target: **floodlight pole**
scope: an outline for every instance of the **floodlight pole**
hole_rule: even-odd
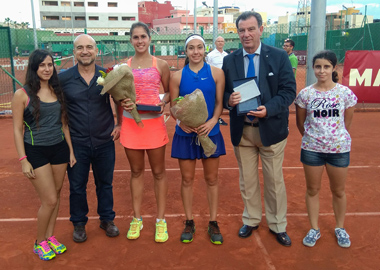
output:
[[[197,25],[196,18],[197,20],[196,16],[197,18],[196,14],[197,16],[196,6],[196,0],[194,0],[194,32],[195,34],[197,29]]]
[[[35,17],[34,10],[34,5],[33,0],[31,0],[32,17],[33,25],[34,41],[34,45],[35,49],[38,49],[38,43],[36,29]]]
[[[218,0],[214,0],[213,15],[213,48],[214,48],[216,40],[218,36]]]
[[[311,1],[310,29],[308,38],[307,59],[307,70],[306,87],[316,82],[316,80],[313,69],[312,62],[313,56],[318,52],[325,49],[325,34],[326,0],[320,0],[316,1]]]

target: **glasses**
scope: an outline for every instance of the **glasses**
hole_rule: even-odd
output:
[[[290,45],[282,45],[282,47],[290,47]]]

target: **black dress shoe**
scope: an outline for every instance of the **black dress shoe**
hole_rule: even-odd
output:
[[[291,240],[289,236],[288,236],[286,232],[282,232],[278,233],[275,232],[270,229],[269,230],[271,233],[276,235],[276,238],[279,243],[284,246],[291,246]]]
[[[254,230],[257,230],[259,226],[258,225],[256,226],[243,225],[239,231],[239,237],[244,238],[246,238],[250,236]]]
[[[100,228],[104,229],[106,231],[106,235],[110,237],[115,237],[119,235],[119,230],[116,225],[115,225],[113,221],[108,221],[102,220],[100,224]]]
[[[87,240],[87,234],[86,236],[85,226],[83,225],[77,225],[79,226],[74,226],[73,239],[75,242],[79,243],[83,242]]]

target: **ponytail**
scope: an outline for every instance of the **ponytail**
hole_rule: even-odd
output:
[[[335,70],[332,72],[332,78],[333,82],[337,83],[339,80],[338,72]]]

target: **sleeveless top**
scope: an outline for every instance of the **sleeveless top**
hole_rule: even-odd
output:
[[[23,89],[28,96],[28,104],[24,111],[23,117],[25,126],[24,138],[24,142],[33,145],[44,146],[48,146],[58,144],[64,140],[64,135],[62,130],[61,113],[61,105],[58,100],[54,102],[47,103],[40,101],[40,115],[38,123],[38,127],[33,115],[34,108],[30,101],[30,91],[29,86],[25,85]]]
[[[194,90],[199,89],[201,90],[205,98],[206,104],[207,104],[208,116],[207,120],[213,117],[215,105],[216,97],[216,85],[214,79],[213,80],[210,64],[205,63],[201,70],[198,71],[198,73],[194,73],[189,67],[189,65],[187,65],[183,68],[182,73],[181,81],[179,87],[179,96],[184,96],[193,92]],[[176,126],[176,134],[183,136],[194,136],[196,133],[187,133],[182,130],[177,124]],[[214,136],[220,132],[219,124],[218,122],[210,132],[208,136]]]
[[[136,96],[136,103],[146,104],[151,105],[155,105],[160,103],[159,91],[161,86],[161,75],[157,68],[157,58],[152,56],[152,67],[148,68],[138,69],[132,69],[132,74],[133,72],[135,86]],[[156,118],[161,116],[161,114],[145,112],[139,112],[141,119],[149,119]],[[130,113],[124,111],[123,115],[128,118],[133,118]],[[132,57],[127,62],[128,66],[131,66]]]

